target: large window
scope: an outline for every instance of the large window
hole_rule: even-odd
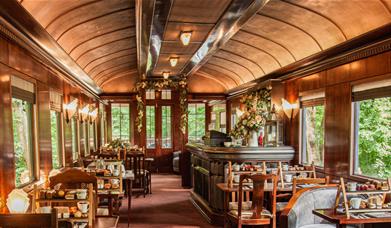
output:
[[[156,148],[155,141],[155,106],[146,106],[146,132],[147,140],[146,138],[147,147],[148,149],[152,149]]]
[[[162,148],[172,148],[172,142],[171,123],[171,106],[162,106]]]
[[[62,167],[62,155],[61,134],[61,124],[60,126],[61,120],[61,113],[52,110],[51,112],[50,110],[51,128],[51,132],[52,152],[52,165],[53,169],[57,169],[61,167]]]
[[[359,100],[359,101],[354,102],[354,147],[354,174],[355,174],[378,178],[386,178],[391,176],[391,97],[379,97],[381,98]]]
[[[199,142],[205,134],[205,104],[201,103],[197,103],[195,104],[189,104],[188,107],[188,141],[193,142]]]
[[[123,141],[129,141],[130,139],[130,128],[129,113],[130,109],[129,108],[129,104],[112,104],[111,110],[112,118],[112,139],[119,139]]]
[[[319,105],[307,106],[303,107],[301,111],[302,117],[301,121],[302,125],[302,140],[301,144],[302,154],[302,161],[307,164],[313,164],[317,166],[324,167],[324,105]]]
[[[78,133],[77,128],[78,130],[77,122],[78,122],[76,117],[74,117],[71,119],[72,137],[72,155],[73,161],[77,161],[79,158],[79,148]]]
[[[27,184],[34,180],[34,166],[33,145],[32,130],[33,104],[22,99],[12,98],[12,112],[13,134],[14,145],[16,174],[15,183],[17,187]]]
[[[88,124],[89,132],[89,148],[91,151],[95,151],[96,149],[96,141],[95,136],[96,138],[95,129],[95,122]]]

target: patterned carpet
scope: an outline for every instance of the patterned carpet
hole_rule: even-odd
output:
[[[187,227],[191,228],[200,227],[212,227],[198,212],[189,200],[189,190],[181,188],[181,178],[177,175],[160,175],[152,175],[152,194],[145,197],[141,196],[136,198],[132,198],[131,221],[130,227],[134,227],[138,228],[145,227],[158,228],[175,227]],[[119,227],[127,227],[127,199],[125,199],[121,208],[121,214]]]

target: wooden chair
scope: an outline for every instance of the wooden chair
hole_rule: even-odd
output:
[[[87,173],[80,169],[76,168],[70,168],[61,173],[51,177],[49,179],[50,184],[50,188],[52,188],[58,184],[61,184],[61,189],[74,188],[74,189],[81,188],[86,185],[89,184],[93,184],[93,187],[95,191],[97,188],[97,178],[94,176]]]
[[[145,169],[145,157],[144,153],[128,153],[126,156],[125,169],[128,170],[132,170],[135,178],[134,183],[135,187],[133,187],[133,191],[136,192],[142,192],[144,197],[148,191],[148,181],[149,171]]]
[[[238,209],[230,211],[227,216],[230,222],[238,223],[238,227],[242,227],[242,225],[270,225],[274,228],[276,227],[276,210],[275,205],[276,201],[277,185],[278,180],[276,175],[266,175],[262,174],[250,175],[245,174],[240,176],[239,189],[239,194]],[[251,206],[250,210],[243,210],[243,201],[244,189],[245,185],[243,185],[243,180],[252,180],[253,184],[253,192]],[[272,198],[271,212],[264,208],[264,192],[265,184],[270,181],[273,185]]]
[[[57,209],[53,208],[52,212],[49,214],[33,214],[29,213],[25,214],[0,214],[0,228],[23,228],[27,227],[32,228],[58,228]]]
[[[329,183],[329,176],[324,177],[326,178],[298,178],[294,177],[293,179],[292,194],[293,195],[297,192],[298,186],[299,185],[328,185]],[[308,186],[311,187],[313,186]],[[303,188],[302,186],[301,189]]]

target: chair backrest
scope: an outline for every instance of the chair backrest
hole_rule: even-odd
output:
[[[242,206],[243,200],[243,193],[245,185],[242,184],[246,180],[252,180],[253,186],[253,192],[251,209],[253,212],[252,219],[256,219],[261,218],[261,214],[264,208],[263,206],[264,202],[264,196],[265,184],[268,184],[269,181],[273,185],[272,196],[273,206],[272,211],[272,215],[275,216],[276,208],[275,210],[276,199],[278,176],[270,174],[266,175],[265,174],[261,174],[249,175],[245,174],[240,176],[239,189],[238,215],[238,217],[241,217]]]
[[[0,214],[0,228],[23,228],[27,227],[34,228],[58,228],[57,209],[54,208],[50,214],[33,214],[29,213],[25,214]]]
[[[145,157],[144,153],[138,152],[135,152],[131,153],[127,153],[126,157],[126,161],[125,163],[126,169],[132,170],[134,174],[136,177],[139,176],[143,175],[143,169],[145,169]]]
[[[299,190],[295,195],[293,195],[288,204],[284,209],[280,216],[281,228],[295,228],[313,224],[318,224],[327,223],[321,218],[315,215],[311,212],[315,209],[333,208],[337,192],[337,185],[329,185],[325,186],[316,186]]]
[[[115,160],[119,159],[119,153],[113,152],[104,152],[106,153],[101,153],[96,156],[100,159],[110,159]]]
[[[294,177],[293,179],[292,192],[293,196],[297,191],[298,185],[327,185],[329,184],[329,176],[324,177],[326,178],[300,178]],[[309,186],[311,187],[313,186]]]
[[[97,178],[94,176],[87,173],[80,169],[75,168],[71,168],[61,173],[56,175],[49,178],[50,184],[50,188],[52,188],[58,184],[61,184],[61,188],[81,188],[84,183],[87,187],[88,184],[93,184],[93,188],[97,190]]]

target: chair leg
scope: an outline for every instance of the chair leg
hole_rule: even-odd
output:
[[[149,181],[148,179],[149,183],[149,194],[152,194],[152,186],[151,173],[149,173]]]

